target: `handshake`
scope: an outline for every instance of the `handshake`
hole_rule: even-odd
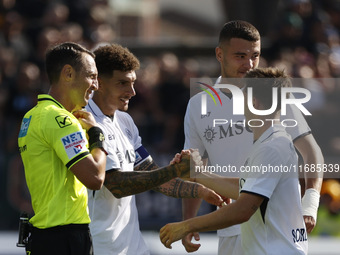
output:
[[[187,150],[182,150],[181,153],[177,153],[171,161],[170,164],[175,166],[177,171],[177,176],[182,178],[183,179],[191,181],[195,181],[195,169],[199,168],[200,170],[203,165],[202,159],[197,149],[189,149]]]

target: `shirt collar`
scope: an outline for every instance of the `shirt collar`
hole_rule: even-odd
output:
[[[103,113],[93,100],[94,99],[90,99],[88,102],[88,106],[91,110],[94,115],[98,117],[102,117],[105,116]]]
[[[65,109],[62,104],[61,104],[51,96],[47,94],[40,94],[42,95],[38,95],[38,103],[40,102],[47,101],[51,101],[58,106],[63,109]]]
[[[256,143],[262,143],[266,140],[271,138],[275,133],[282,132],[286,132],[285,128],[283,126],[275,124],[275,125],[272,126],[265,131],[264,132],[260,137],[260,138],[256,140]]]
[[[276,133],[281,132],[286,132],[284,127],[280,125],[275,124],[275,125],[272,126],[267,129],[260,137],[256,142],[257,143],[261,143],[270,138]]]

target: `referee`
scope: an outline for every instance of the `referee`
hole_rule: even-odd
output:
[[[46,54],[46,69],[51,86],[48,94],[38,96],[38,104],[24,115],[18,139],[18,143],[25,170],[26,181],[30,192],[35,215],[29,220],[32,225],[31,234],[26,248],[27,254],[36,255],[72,255],[82,255],[93,254],[92,241],[88,225],[90,221],[87,206],[87,187],[97,191],[102,187],[105,176],[106,155],[103,146],[103,135],[92,115],[82,109],[87,103],[92,92],[98,88],[97,81],[97,71],[93,54],[78,44],[72,43],[63,43],[49,49]]]

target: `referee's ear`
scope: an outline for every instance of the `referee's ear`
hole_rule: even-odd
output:
[[[74,76],[74,72],[75,72],[72,66],[68,64],[67,64],[62,68],[60,78],[67,82],[73,81],[72,80]]]

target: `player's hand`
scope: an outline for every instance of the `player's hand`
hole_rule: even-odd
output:
[[[165,247],[170,249],[172,248],[171,244],[181,239],[187,234],[185,231],[184,223],[182,222],[178,222],[176,223],[171,223],[167,224],[160,229],[160,239],[163,244]]]
[[[188,253],[197,251],[200,248],[201,244],[198,244],[194,243],[191,241],[193,237],[196,241],[199,241],[200,239],[199,233],[197,232],[193,232],[195,233],[190,233],[183,238],[182,239],[182,244],[185,248],[185,249]]]
[[[311,216],[303,216],[305,222],[307,233],[311,233],[314,228],[316,224],[315,219]]]
[[[181,160],[180,162],[176,164],[177,174],[177,176],[182,178],[185,179],[190,179],[190,172],[194,173],[197,166],[198,167],[202,167],[203,165],[203,161],[202,163],[201,157],[198,152],[198,150],[191,149],[189,150],[182,150],[181,155]]]
[[[172,160],[170,161],[170,165],[177,164],[175,163],[180,163],[181,159],[181,154],[180,153],[176,153],[176,154]]]
[[[223,201],[221,206],[220,207],[230,204],[232,201],[232,199],[231,198],[227,198],[219,194],[217,195],[220,195]]]
[[[83,128],[88,131],[91,127],[96,126],[98,126],[96,121],[91,113],[84,110],[76,110],[78,111],[74,111],[73,114],[78,120]]]
[[[216,206],[222,207],[222,204],[224,201],[222,197],[214,191],[209,188],[206,187],[202,185],[201,184],[198,188],[198,192],[199,198],[201,198],[207,202]]]

